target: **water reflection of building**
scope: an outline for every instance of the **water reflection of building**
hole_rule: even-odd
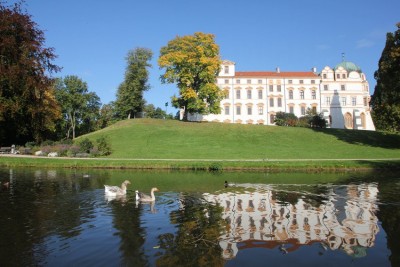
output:
[[[375,213],[377,209],[376,203],[378,190],[376,184],[362,184],[329,188],[329,194],[325,195],[326,199],[316,206],[311,205],[307,199],[307,194],[299,197],[295,203],[283,202],[276,198],[276,190],[271,188],[259,187],[253,192],[235,193],[225,191],[217,195],[205,194],[206,200],[219,203],[223,208],[223,217],[227,223],[227,228],[220,241],[224,258],[229,259],[235,257],[239,249],[259,247],[270,248],[280,248],[284,254],[297,250],[300,246],[320,243],[324,248],[333,250],[342,249],[349,255],[358,256],[364,256],[367,248],[373,246],[376,234],[379,230]]]

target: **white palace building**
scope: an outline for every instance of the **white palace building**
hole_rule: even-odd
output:
[[[221,102],[221,114],[196,115],[192,114],[188,117],[188,120],[230,123],[253,124],[274,125],[274,119],[277,112],[293,113],[298,117],[304,116],[308,108],[322,114],[328,123],[327,127],[334,128],[368,130],[376,130],[371,117],[369,104],[370,98],[368,82],[364,74],[356,64],[344,60],[333,68],[326,66],[318,75],[316,67],[309,71],[290,72],[282,71],[278,68],[274,71],[249,71],[239,72],[235,70],[235,63],[227,60],[223,60],[221,70],[217,78],[217,85],[226,92],[226,97]]]

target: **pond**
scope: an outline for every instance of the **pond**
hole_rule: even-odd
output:
[[[0,169],[0,180],[2,184],[0,191],[0,257],[2,266],[267,266],[400,266],[400,241],[400,174],[376,172],[362,173],[262,173],[226,172],[220,173],[167,171],[95,170],[32,169]],[[111,198],[104,195],[104,185],[120,185],[125,180],[130,180],[126,197]],[[158,187],[160,191],[156,193],[156,201],[152,203],[138,203],[135,198],[135,190],[149,192],[152,187]]]

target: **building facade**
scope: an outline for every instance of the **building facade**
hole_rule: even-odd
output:
[[[368,81],[358,66],[353,63],[344,60],[333,68],[325,67],[319,74],[315,68],[309,71],[289,72],[282,71],[278,68],[274,71],[252,71],[240,72],[236,71],[234,62],[223,60],[221,70],[217,78],[217,84],[225,93],[226,97],[221,102],[221,113],[204,115],[195,114],[189,115],[189,120],[230,123],[253,124],[274,125],[275,116],[277,112],[293,113],[298,117],[305,116],[308,108],[322,114],[327,121],[327,126],[333,128],[368,130],[375,130],[370,111],[369,102],[370,98]]]

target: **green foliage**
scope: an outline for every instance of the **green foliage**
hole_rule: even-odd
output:
[[[176,108],[184,108],[184,120],[187,120],[188,113],[199,113],[204,114],[213,113],[215,114],[220,112],[220,102],[224,96],[222,92],[215,83],[215,81],[220,69],[221,62],[219,54],[219,47],[214,40],[214,35],[198,32],[193,35],[178,37],[168,42],[167,46],[161,48],[160,55],[158,62],[160,68],[164,68],[165,72],[161,77],[162,83],[176,83],[179,89],[179,96],[172,96],[172,105]]]
[[[104,136],[102,136],[96,139],[98,154],[98,155],[102,156],[106,156],[111,154],[112,150],[111,151],[111,146],[109,140]]]
[[[90,153],[90,150],[93,149],[94,145],[93,144],[90,140],[89,138],[85,138],[83,139],[79,142],[80,150],[81,152]]]
[[[0,143],[24,143],[31,140],[41,142],[55,130],[54,121],[60,117],[60,110],[54,96],[52,85],[53,81],[49,74],[60,71],[59,67],[52,63],[56,56],[53,48],[46,48],[44,33],[32,19],[30,15],[21,10],[21,2],[17,3],[12,6],[6,6],[2,0],[0,6]]]
[[[146,118],[163,119],[173,119],[173,117],[171,114],[167,114],[165,111],[158,107],[156,109],[153,104],[147,104],[149,105],[145,105],[144,109],[145,115]]]
[[[64,79],[60,78],[55,82],[56,94],[56,98],[62,108],[62,119],[58,123],[58,129],[60,132],[66,134],[63,137],[75,139],[76,135],[80,135],[91,132],[97,129],[97,120],[99,119],[100,99],[94,92],[89,92],[88,87],[86,82],[82,81],[79,77],[73,75],[71,76],[66,76]]]
[[[127,64],[124,81],[119,85],[117,93],[117,98],[115,102],[115,114],[118,119],[124,119],[133,117],[136,113],[144,111],[143,110],[145,103],[143,96],[144,91],[149,90],[148,80],[149,74],[147,68],[151,67],[149,61],[152,59],[153,53],[150,49],[144,48],[136,48],[128,52],[126,59]]]
[[[373,110],[373,117],[375,125],[377,129],[395,132],[400,132],[400,117],[399,113],[400,107],[400,22],[397,25],[397,30],[393,33],[387,33],[386,44],[379,61],[379,67],[375,74],[375,78],[377,82],[374,93],[371,99],[371,103]]]
[[[297,124],[298,118],[293,113],[277,112],[274,121],[276,125],[281,126],[296,126]]]

